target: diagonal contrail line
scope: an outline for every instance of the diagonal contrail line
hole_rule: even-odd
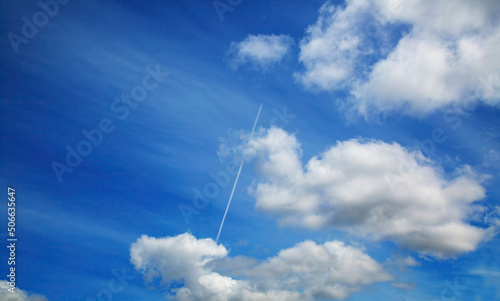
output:
[[[232,200],[237,183],[246,157],[246,154],[244,154],[237,174],[228,203],[221,223],[216,240],[216,244],[217,243],[220,236],[223,225],[229,208]],[[261,112],[262,106],[262,104],[261,104],[258,111],[251,133],[250,138],[253,134],[255,129]]]

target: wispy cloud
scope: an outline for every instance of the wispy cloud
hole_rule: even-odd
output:
[[[293,43],[293,39],[286,35],[249,35],[246,39],[240,42],[235,42],[231,43],[228,53],[228,57],[231,68],[236,69],[243,65],[250,65],[258,69],[265,71],[275,64],[279,63],[290,50]]]
[[[474,275],[480,275],[484,277],[491,277],[500,278],[500,271],[498,270],[477,269],[475,269],[470,272],[470,273]]]

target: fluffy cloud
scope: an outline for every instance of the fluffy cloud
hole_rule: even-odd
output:
[[[251,192],[256,198],[256,208],[277,218],[281,225],[298,226],[313,229],[332,227],[377,240],[391,240],[409,249],[438,257],[449,257],[474,250],[479,242],[491,236],[494,227],[486,229],[470,225],[467,221],[485,217],[485,208],[476,203],[486,195],[478,177],[466,166],[456,171],[454,176],[446,175],[419,151],[410,151],[396,143],[390,144],[375,140],[350,140],[337,143],[319,156],[311,158],[303,168],[301,161],[301,146],[295,137],[278,128],[270,128],[248,142],[246,151],[249,156],[257,157],[257,168],[266,180],[251,187]]]
[[[228,251],[223,245],[217,245],[212,239],[198,239],[190,234],[186,233],[174,237],[158,238],[143,236],[131,245],[131,261],[137,270],[142,272],[149,281],[158,276],[164,284],[168,284],[171,294],[179,300],[300,300],[343,299],[358,291],[363,287],[379,282],[387,281],[392,279],[375,260],[360,250],[338,241],[330,241],[320,244],[310,241],[301,242],[292,248],[280,251],[278,255],[262,261],[245,257],[227,257]]]
[[[28,294],[27,292],[20,289],[16,289],[16,293],[14,294],[9,292],[8,290],[10,287],[9,282],[3,280],[1,281],[0,282],[0,300],[5,301],[47,301],[47,298],[43,296],[35,294]]]
[[[381,0],[375,1],[351,0],[343,7],[327,3],[321,8],[318,22],[308,28],[306,37],[300,43],[300,59],[306,70],[296,76],[306,87],[329,91],[347,89],[353,96],[349,104],[365,116],[380,112],[399,111],[412,115],[424,115],[451,105],[464,105],[469,102],[479,100],[494,107],[500,104],[500,58],[497,54],[500,44],[500,1],[445,0],[441,1],[418,0],[406,1]],[[400,30],[407,30],[395,43],[394,38],[398,39]]]
[[[368,39],[364,39],[361,29],[358,24],[364,23],[363,19],[368,18],[367,8],[369,5],[367,1],[351,1],[345,8],[337,7],[328,2],[320,8],[320,14],[317,23],[308,28],[306,37],[300,42],[300,53],[299,60],[304,64],[306,71],[301,74],[296,74],[297,78],[308,88],[315,88],[325,90],[333,90],[342,88],[349,84],[355,72],[361,67],[358,66],[374,47],[370,47],[367,43]],[[364,47],[367,51],[363,50]]]
[[[293,43],[293,39],[286,35],[249,35],[246,39],[238,43],[235,42],[231,43],[228,55],[231,67],[236,69],[245,64],[250,64],[265,71],[274,64],[279,63],[282,59],[290,50]]]
[[[217,245],[212,239],[197,239],[188,233],[174,237],[170,237],[162,239],[158,239],[145,236],[141,237],[131,248],[131,261],[137,269],[147,270],[147,278],[148,280],[161,275],[163,281],[167,283],[180,279],[184,279],[186,286],[193,287],[199,285],[198,280],[205,272],[203,268],[207,263],[215,259],[227,256],[228,251],[221,245]],[[158,264],[158,260],[163,258],[169,258],[168,263],[164,264]],[[190,277],[183,277],[186,275]]]

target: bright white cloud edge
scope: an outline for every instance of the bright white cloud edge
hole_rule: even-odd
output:
[[[500,105],[500,58],[497,54],[500,44],[500,1],[478,1],[456,0],[430,1],[425,0],[405,1],[381,0],[374,1],[362,0],[353,0],[340,7],[329,2],[325,3],[320,10],[317,23],[309,27],[306,35],[300,43],[299,59],[306,69],[295,76],[307,88],[326,91],[347,90],[352,94],[351,98],[342,102],[341,106],[353,109],[366,117],[383,112],[395,111],[414,116],[423,116],[451,106],[463,107],[477,101],[493,106]],[[396,29],[404,24],[410,28],[394,46],[390,43]]]
[[[476,174],[467,165],[457,169],[454,175],[447,175],[419,151],[409,150],[396,143],[387,143],[377,140],[364,140],[356,139],[340,141],[321,154],[312,158],[303,166],[301,160],[301,147],[295,136],[275,127],[267,130],[263,129],[245,145],[248,157],[256,157],[256,168],[265,181],[256,182],[250,189],[250,193],[255,196],[257,209],[277,218],[280,225],[319,229],[331,228],[348,231],[355,235],[381,241],[393,241],[410,250],[439,258],[452,257],[475,250],[479,243],[494,236],[498,227],[491,218],[489,228],[473,227],[469,222],[485,222],[489,215],[479,201],[485,197],[485,190],[481,183],[483,176]]]
[[[16,293],[15,294],[8,291],[9,288],[11,287],[8,281],[2,280],[0,282],[0,300],[5,301],[45,301],[49,300],[45,297],[41,295],[35,294],[29,294],[29,293],[18,288],[17,287],[15,291]]]
[[[318,244],[312,241],[304,241],[291,248],[279,251],[278,255],[261,261],[246,257],[228,257],[229,252],[224,246],[216,244],[212,239],[199,239],[188,233],[172,237],[158,238],[143,236],[131,245],[131,262],[137,270],[143,273],[149,282],[159,277],[165,285],[175,284],[169,290],[177,300],[307,300],[330,299],[344,299],[366,286],[393,279],[375,260],[361,250],[338,241],[328,241],[323,244]]]

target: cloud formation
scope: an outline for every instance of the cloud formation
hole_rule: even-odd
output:
[[[291,248],[279,251],[278,255],[261,261],[246,257],[228,257],[228,251],[223,245],[218,245],[211,239],[197,239],[188,232],[174,237],[157,238],[142,236],[131,247],[131,261],[137,270],[143,273],[149,282],[159,276],[162,283],[167,285],[172,296],[179,300],[303,300],[344,299],[366,286],[392,279],[375,260],[361,250],[338,241],[330,241],[320,244],[310,241],[304,241]]]
[[[0,300],[5,301],[47,301],[48,299],[42,295],[32,294],[27,293],[27,292],[20,289],[16,288],[16,293],[14,294],[8,291],[9,290],[10,286],[8,281],[4,280],[0,281]]]
[[[257,183],[249,189],[256,199],[257,209],[277,218],[281,226],[297,226],[312,229],[332,228],[349,231],[355,235],[381,240],[393,241],[408,249],[437,257],[450,257],[474,250],[478,244],[492,234],[494,227],[486,229],[470,225],[467,221],[484,219],[486,209],[476,202],[485,197],[485,191],[481,184],[481,179],[467,165],[459,169],[452,175],[446,175],[419,151],[408,150],[396,143],[391,144],[376,140],[365,140],[355,139],[339,142],[318,156],[313,157],[303,167],[301,160],[301,145],[294,136],[277,127],[262,131],[247,144],[246,154],[257,158],[257,168],[265,180]]]
[[[350,106],[365,116],[382,112],[399,111],[409,115],[421,116],[452,105],[462,106],[470,102],[479,100],[488,105],[495,106],[500,105],[500,58],[497,54],[500,44],[500,1],[445,0],[441,1],[418,0],[412,1],[379,0],[375,1],[355,0],[347,2],[345,6],[336,6],[328,2],[321,7],[317,23],[309,27],[306,35],[300,44],[300,59],[306,70],[296,75],[297,79],[308,88],[327,91],[348,90],[352,95],[351,99],[341,105]]]
[[[286,35],[249,35],[246,39],[241,42],[235,42],[231,43],[228,55],[230,65],[234,70],[245,64],[249,64],[264,71],[273,65],[279,63],[288,52],[293,44],[293,39]]]

